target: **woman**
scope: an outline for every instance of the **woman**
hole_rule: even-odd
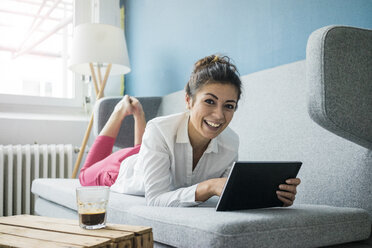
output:
[[[239,140],[237,134],[228,127],[237,108],[241,93],[241,83],[235,66],[231,63],[229,58],[210,55],[196,62],[189,81],[185,88],[186,92],[185,96],[187,112],[156,118],[150,121],[145,129],[146,124],[142,106],[136,98],[125,96],[116,106],[107,123],[93,145],[81,170],[79,178],[82,185],[106,185],[111,186],[111,190],[121,193],[140,195],[146,195],[147,205],[158,206],[193,206],[205,201],[215,195],[220,196],[232,163],[238,159],[238,150]],[[112,149],[122,121],[127,116],[133,114],[135,122],[135,146],[131,148],[126,148],[111,154]],[[286,180],[286,184],[280,185],[277,194],[284,206],[292,206],[296,193],[296,188],[300,183],[300,178]]]

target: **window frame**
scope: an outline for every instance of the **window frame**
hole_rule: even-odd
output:
[[[25,106],[30,106],[47,108],[51,108],[51,111],[53,111],[53,107],[57,107],[62,108],[80,110],[78,111],[84,110],[85,106],[85,100],[87,93],[87,87],[84,87],[84,83],[81,76],[73,73],[73,77],[74,89],[75,93],[73,98],[60,98],[54,97],[34,96],[24,95],[8,94],[0,93],[0,106],[4,107],[7,106],[11,106],[17,112]],[[90,0],[80,0],[78,1],[74,1],[73,22],[73,27],[83,22],[90,21],[91,12],[91,7]],[[82,20],[82,16],[84,17]]]

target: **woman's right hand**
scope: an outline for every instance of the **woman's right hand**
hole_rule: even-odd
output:
[[[195,195],[195,200],[197,201],[201,201],[203,202],[207,200],[211,197],[216,195],[217,196],[221,196],[224,186],[227,180],[227,178],[214,178],[202,182],[198,184]]]
[[[213,180],[213,185],[214,195],[221,196],[225,183],[226,185],[227,178],[216,178],[211,180]]]

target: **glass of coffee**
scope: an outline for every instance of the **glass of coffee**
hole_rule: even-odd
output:
[[[86,186],[84,187],[79,187],[76,189],[77,205],[78,206],[79,222],[80,227],[87,229],[98,229],[106,227],[106,210],[110,191],[109,187],[105,186]]]

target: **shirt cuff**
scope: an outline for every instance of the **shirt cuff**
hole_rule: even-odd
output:
[[[181,203],[181,206],[184,207],[196,206],[202,203],[203,202],[197,201],[195,201],[195,194],[198,184],[196,184],[184,189],[183,195],[184,194],[180,203]]]

